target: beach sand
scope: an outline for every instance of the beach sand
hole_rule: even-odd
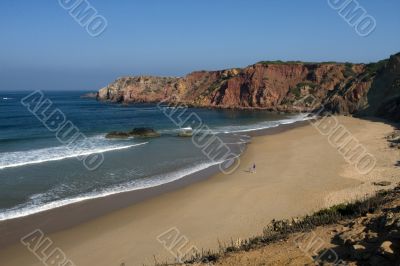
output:
[[[240,168],[232,175],[219,174],[197,183],[144,201],[84,223],[49,235],[55,247],[61,248],[76,265],[118,266],[143,265],[153,265],[155,258],[159,262],[167,260],[172,261],[178,247],[168,250],[156,239],[159,235],[172,228],[179,231],[179,236],[185,237],[190,242],[180,251],[184,252],[194,245],[200,250],[218,248],[218,242],[225,243],[261,234],[263,229],[271,220],[301,216],[333,204],[364,196],[381,188],[371,185],[375,181],[389,181],[393,183],[399,182],[400,172],[399,167],[395,167],[398,151],[389,148],[385,136],[393,131],[393,127],[382,122],[376,122],[347,117],[337,117],[340,123],[348,129],[367,149],[378,160],[375,169],[366,175],[359,174],[352,165],[348,164],[336,149],[329,144],[327,136],[322,135],[311,125],[299,127],[278,134],[254,137],[241,159]],[[44,265],[21,244],[15,244],[0,251],[0,266]],[[248,169],[254,162],[257,166],[257,173],[249,173]]]

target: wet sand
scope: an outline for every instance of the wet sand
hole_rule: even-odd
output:
[[[157,240],[157,236],[174,227],[190,241],[181,251],[193,246],[203,249],[218,249],[218,241],[223,243],[261,233],[263,228],[270,220],[300,216],[330,205],[363,196],[377,189],[372,186],[371,181],[397,181],[400,171],[394,167],[398,153],[388,148],[384,136],[392,131],[392,126],[379,122],[375,122],[346,117],[338,117],[339,121],[357,137],[378,160],[377,164],[373,171],[366,175],[359,175],[329,143],[326,136],[322,135],[311,125],[293,128],[276,134],[254,137],[241,159],[241,164],[237,172],[231,175],[218,174],[207,178],[214,169],[180,180],[181,184],[169,184],[170,187],[162,187],[135,193],[126,193],[69,206],[32,216],[0,224],[0,231],[6,242],[11,243],[13,238],[38,228],[48,232],[58,231],[49,235],[55,246],[61,248],[76,265],[133,265],[154,264],[154,255],[158,261],[171,260],[178,250],[168,250]],[[0,250],[0,265],[43,265],[40,261],[21,244],[14,244]],[[257,173],[251,173],[247,170],[255,162],[257,166]]]
[[[4,221],[0,221],[0,230],[1,234],[0,243],[0,248],[3,248],[15,242],[19,242],[22,237],[39,228],[46,233],[50,233],[70,228],[77,225],[115,211],[163,194],[173,191],[207,179],[219,173],[219,167],[216,165],[208,168],[172,182],[148,188],[113,194],[105,197],[96,198],[83,201],[56,208],[31,215]],[[307,121],[292,124],[282,125],[278,127],[243,133],[252,137],[278,134],[297,127],[308,125]]]

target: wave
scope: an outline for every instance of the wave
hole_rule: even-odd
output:
[[[94,139],[89,139],[95,148],[94,150],[91,145],[87,146],[76,146],[80,149],[72,149],[65,146],[62,146],[23,151],[10,152],[0,153],[0,170],[2,169],[42,163],[53,161],[57,161],[81,156],[87,156],[92,154],[103,153],[112,151],[132,148],[137,146],[141,146],[147,144],[148,142],[125,145],[119,143],[117,144],[113,144],[108,141],[103,141],[102,143],[99,141],[94,141]]]
[[[19,218],[61,207],[87,200],[101,198],[122,193],[154,187],[170,183],[190,175],[209,168],[222,162],[210,162],[206,163],[204,162],[197,165],[180,170],[161,175],[157,175],[150,178],[133,180],[116,186],[98,191],[88,193],[77,196],[45,203],[42,202],[45,200],[51,198],[50,192],[48,193],[44,193],[31,196],[31,201],[25,204],[19,205],[0,213],[0,221],[1,221]]]
[[[121,193],[154,187],[173,182],[192,174],[206,169],[221,163],[222,162],[202,162],[198,164],[176,171],[165,174],[132,180],[118,185],[77,195],[61,199],[57,197],[57,190],[31,196],[29,202],[21,204],[11,208],[2,210],[0,214],[0,221],[23,217],[57,208],[92,199],[101,198]],[[102,136],[94,139],[96,150],[82,150],[78,152],[67,154],[68,150],[64,147],[56,147],[41,149],[30,151],[24,151],[5,153],[0,153],[0,169],[50,161],[59,160],[94,153],[105,152],[115,150],[126,149],[147,144],[147,142],[127,145],[127,141],[106,141]],[[241,133],[275,127],[285,124],[290,124],[310,119],[307,114],[304,114],[280,120],[262,122],[250,125],[245,125],[218,127],[211,129],[216,133],[231,133],[240,137],[239,138],[226,144],[245,144],[249,142],[251,138],[246,135]],[[166,130],[162,133],[176,133],[175,129],[171,130]]]
[[[278,120],[265,121],[257,123],[245,125],[220,126],[211,128],[211,133],[218,134],[224,134],[243,133],[260,130],[277,127],[281,125],[290,124],[303,121],[309,120],[311,119],[310,114],[299,114],[301,115],[294,116],[289,118]],[[167,129],[159,130],[160,134],[171,135],[177,135],[180,131],[180,129]],[[204,132],[207,130],[200,130],[200,132]]]
[[[12,100],[13,98],[6,97],[2,97],[2,100]]]
[[[248,125],[246,125],[228,126],[218,127],[212,130],[216,133],[223,133],[227,134],[232,133],[242,133],[261,130],[278,127],[278,126],[282,125],[291,124],[298,122],[305,121],[311,119],[308,114],[301,114],[296,116],[285,119],[272,121],[266,121]]]

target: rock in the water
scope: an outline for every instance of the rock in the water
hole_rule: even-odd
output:
[[[125,132],[121,132],[113,131],[115,132],[111,132],[106,135],[106,138],[111,139],[125,139],[130,137],[131,136],[127,133]]]
[[[117,131],[111,132],[106,135],[106,138],[111,139],[125,139],[131,137],[151,138],[160,136],[160,134],[153,129],[151,128],[136,128],[129,132],[123,132]]]
[[[183,137],[192,137],[193,135],[193,131],[191,127],[187,127],[189,128],[184,128],[180,129],[180,133],[179,131],[178,136]]]
[[[129,135],[135,137],[143,137],[147,138],[154,137],[158,137],[161,135],[153,129],[151,128],[134,128],[130,133],[129,131]]]

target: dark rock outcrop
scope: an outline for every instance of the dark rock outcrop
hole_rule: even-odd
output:
[[[111,132],[106,135],[106,138],[111,139],[125,139],[130,137],[149,138],[159,137],[161,135],[154,130],[155,129],[149,128],[136,128],[129,132],[123,132],[117,131]]]
[[[400,84],[400,54],[396,54],[385,60],[370,64],[357,64],[328,62],[322,63],[284,62],[277,61],[269,62],[263,62],[241,69],[234,69],[218,71],[204,71],[194,72],[182,78],[170,77],[152,77],[146,76],[121,78],[99,91],[97,96],[98,100],[129,103],[166,101],[173,103],[184,103],[192,106],[207,107],[236,108],[260,108],[279,111],[307,111],[323,107],[332,113],[351,114],[380,115],[399,120]],[[312,104],[301,100],[308,96],[313,96]]]
[[[161,135],[154,130],[155,129],[149,128],[136,128],[129,132],[129,135],[135,137],[143,137],[147,138],[152,137],[158,137]]]
[[[130,137],[129,133],[125,132],[122,132],[115,131],[108,133],[106,136],[106,138],[111,139],[125,139]]]
[[[381,117],[382,117],[396,121],[400,121],[400,96],[394,98],[382,103],[377,110],[376,114]]]

